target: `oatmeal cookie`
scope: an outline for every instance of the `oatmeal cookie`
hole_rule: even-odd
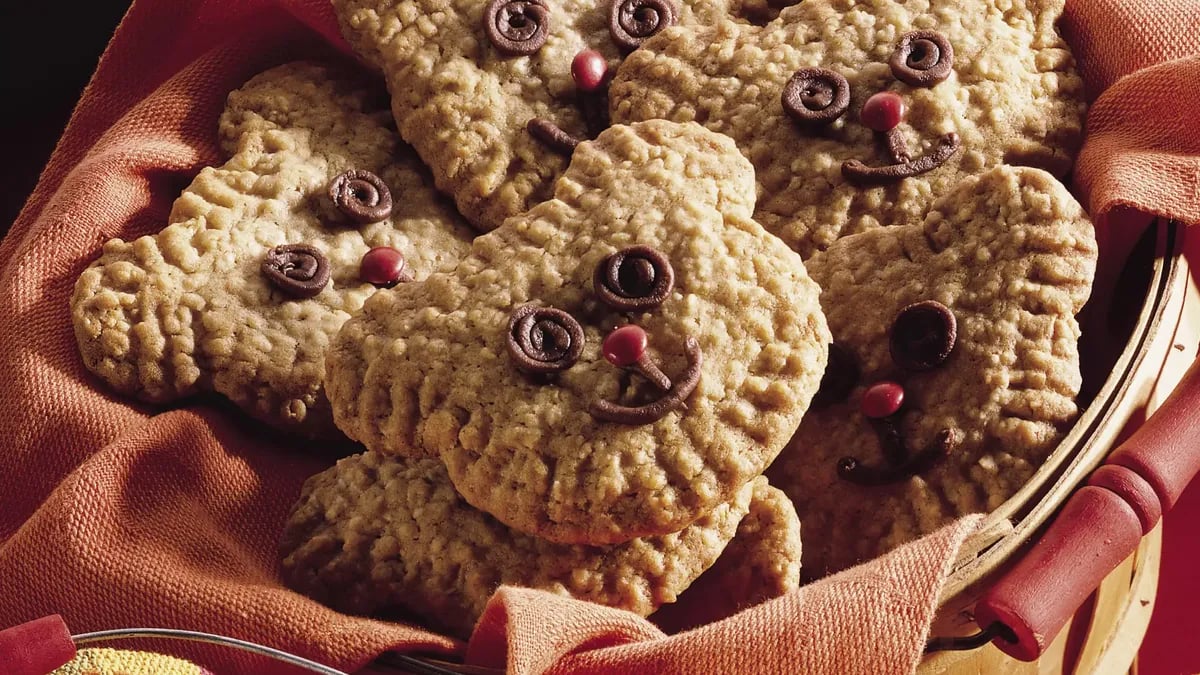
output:
[[[729,139],[694,125],[653,121],[607,129],[597,140],[580,145],[553,198],[474,241],[470,254],[454,271],[378,293],[343,327],[329,353],[327,387],[338,426],[369,449],[391,454],[440,456],[465,500],[518,531],[565,543],[608,544],[677,531],[732,496],[767,466],[791,436],[821,380],[829,335],[818,301],[819,291],[796,254],[750,219],[754,196],[752,169]]]
[[[882,226],[920,223],[932,201],[964,178],[1003,164],[1042,168],[1061,178],[1067,174],[1081,140],[1085,103],[1082,81],[1066,44],[1055,30],[1063,0],[964,0],[960,2],[873,0],[804,0],[764,27],[727,22],[671,28],[652,38],[623,62],[611,87],[611,113],[614,124],[657,118],[697,122],[732,137],[755,168],[759,195],[755,218],[806,258],[843,236]]]
[[[766,475],[793,499],[805,529],[804,565],[807,577],[827,574],[874,557],[967,513],[992,511],[1024,485],[1075,422],[1081,381],[1077,343],[1081,331],[1074,317],[1088,298],[1097,254],[1093,228],[1077,202],[1057,180],[1038,169],[999,167],[964,181],[934,204],[923,224],[878,229],[841,239],[807,264],[823,290],[821,299],[833,336],[828,369],[818,394],[797,433]]]
[[[554,180],[565,170],[575,143],[593,137],[608,124],[607,85],[611,69],[643,40],[669,26],[708,23],[719,17],[746,16],[761,20],[774,16],[785,2],[707,0],[333,0],[343,34],[360,55],[386,73],[392,96],[392,108],[401,133],[433,170],[439,188],[453,196],[462,214],[482,232],[498,227],[504,220],[552,197]]]
[[[175,203],[165,230],[128,242],[116,239],[104,243],[102,255],[78,278],[70,305],[75,333],[86,367],[118,392],[159,404],[202,391],[215,391],[274,427],[317,437],[338,437],[323,390],[324,352],[339,327],[380,285],[424,276],[453,264],[468,248],[473,231],[436,194],[418,159],[396,136],[381,87],[355,74],[316,64],[297,63],[266,71],[230,95],[219,125],[221,145],[232,156],[221,168],[204,168]]]
[[[715,561],[747,512],[754,488],[767,481],[760,477],[737,492],[733,498],[678,533],[637,539],[613,546],[564,545],[517,533],[466,503],[453,487],[442,463],[435,459],[410,459],[369,452],[342,459],[336,466],[309,479],[289,519],[280,545],[283,578],[290,587],[334,608],[348,613],[394,615],[399,611],[419,616],[436,628],[467,636],[493,593],[502,584],[534,588],[632,611],[645,616],[674,597]]]

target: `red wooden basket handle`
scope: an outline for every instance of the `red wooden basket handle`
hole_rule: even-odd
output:
[[[1039,657],[1082,603],[1110,572],[1134,552],[1141,538],[1153,528],[1164,513],[1172,507],[1200,467],[1200,358],[1194,361],[1166,402],[1088,478],[1087,485],[1073,494],[1046,532],[1020,561],[986,592],[976,605],[975,616],[978,625],[995,636],[992,643],[1012,657],[1030,662]]]

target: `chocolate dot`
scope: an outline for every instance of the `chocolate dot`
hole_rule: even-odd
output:
[[[330,276],[329,260],[315,247],[308,244],[288,244],[274,247],[268,251],[261,265],[261,270],[271,284],[280,290],[294,297],[309,298],[318,295],[327,284]]]
[[[549,30],[549,10],[542,0],[492,0],[484,11],[484,30],[489,40],[498,51],[507,56],[528,56],[538,51],[546,41]]]
[[[515,309],[510,316],[506,341],[507,349],[521,371],[534,374],[546,374],[566,370],[576,363],[582,352],[585,340],[582,326],[569,314],[561,310],[526,304]]]
[[[634,246],[619,251],[603,259],[595,270],[593,282],[596,294],[605,304],[622,311],[647,308],[659,305],[667,298],[673,289],[674,273],[669,261],[662,253],[649,246]]]
[[[391,216],[393,205],[392,197],[388,188],[381,178],[368,170],[349,170],[335,177],[329,184],[328,195],[338,210],[351,220],[360,224],[366,224],[381,221]]]
[[[802,123],[827,124],[835,120],[845,113],[849,105],[850,97],[850,87],[844,76],[832,70],[820,68],[807,68],[796,71],[785,86],[781,95],[781,102],[785,112],[794,120]]]
[[[673,0],[613,0],[610,5],[609,18],[609,26],[610,34],[615,44],[624,51],[631,51],[639,47],[643,41],[666,28],[675,25],[678,21],[678,10]]]
[[[889,60],[889,65],[894,76],[901,81],[913,86],[932,86],[946,79],[951,71],[954,56],[953,49],[947,38],[939,32],[930,30],[911,31],[904,35]]]
[[[633,297],[639,297],[647,295],[653,292],[656,275],[654,264],[648,259],[636,257],[626,257],[617,269],[618,285],[625,292],[621,294]]]
[[[912,371],[925,371],[941,365],[949,356],[956,345],[957,327],[955,315],[945,306],[935,301],[923,301],[906,306],[896,317],[890,330],[890,350],[893,361],[899,367]]]

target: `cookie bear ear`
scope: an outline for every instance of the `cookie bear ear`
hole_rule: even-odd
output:
[[[903,244],[909,256],[915,259],[953,249],[964,270],[969,263],[982,275],[994,275],[998,294],[1018,302],[1036,314],[1077,314],[1088,299],[1095,270],[1097,247],[1093,226],[1079,204],[1060,182],[1044,171],[1031,168],[1001,166],[963,181],[933,205],[920,232],[915,229]]]
[[[385,166],[389,161],[396,145],[391,139],[395,125],[390,112],[388,93],[383,85],[353,70],[306,62],[297,62],[259,74],[229,94],[218,125],[219,141],[226,156],[246,155],[240,162],[246,166],[257,157],[291,146],[297,141],[285,141],[278,135],[279,131],[309,130],[306,139],[313,153],[343,155],[351,145],[372,166]],[[339,112],[336,116],[328,115],[331,110]],[[358,124],[349,124],[346,120],[355,120]]]
[[[184,271],[164,259],[160,244],[172,242],[173,227],[156,237],[146,236],[131,242],[115,240],[106,243],[102,257],[86,269],[77,281],[71,303],[72,317],[76,336],[86,367],[119,392],[152,402],[165,402],[178,399],[196,391],[201,372],[194,359],[195,343],[193,317],[203,304],[199,297],[185,291]]]
[[[981,41],[979,51],[970,57],[970,67],[958,70],[963,82],[979,92],[971,98],[986,102],[995,72],[1023,73],[1008,85],[1021,88],[1022,96],[1008,99],[1019,104],[1007,110],[987,112],[1001,119],[999,140],[1003,145],[1003,161],[1009,165],[1041,168],[1060,178],[1067,177],[1083,139],[1083,124],[1086,107],[1082,80],[1071,52],[1056,27],[1063,10],[1063,0],[1013,0],[1000,15],[1009,30],[1003,38]],[[997,0],[983,0],[980,13],[998,15]]]
[[[483,32],[483,16],[489,0],[332,0],[342,34],[357,54],[379,69],[388,67],[388,60],[397,58],[406,59],[421,50],[435,59],[464,53],[470,58],[476,58],[487,46],[487,38]],[[441,36],[459,34],[463,32],[476,36],[476,40],[449,44]]]

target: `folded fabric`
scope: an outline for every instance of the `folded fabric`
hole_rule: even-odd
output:
[[[649,622],[629,612],[568,600],[546,592],[504,587],[493,596],[468,645],[467,663],[503,668],[512,673],[691,673],[703,662],[706,672],[871,674],[912,672],[921,659],[939,592],[963,542],[976,531],[984,516],[966,517],[875,560],[824,579],[720,621],[669,637]]]
[[[1076,57],[1092,106],[1087,117],[1087,136],[1076,163],[1074,189],[1094,219],[1100,220],[1119,207],[1127,207],[1146,214],[1177,219],[1189,224],[1200,223],[1200,139],[1194,131],[1200,108],[1194,93],[1200,85],[1200,3],[1195,0],[1076,0],[1067,3],[1060,26]]]

